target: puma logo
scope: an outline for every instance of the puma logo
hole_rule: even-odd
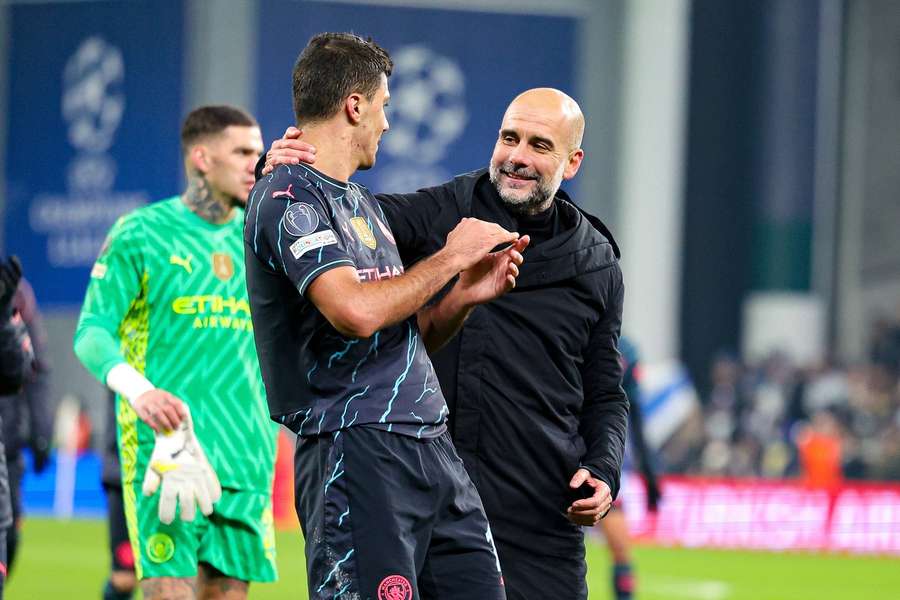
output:
[[[290,184],[286,190],[274,192],[271,198],[288,197],[291,199],[296,199],[292,193],[292,184]]]
[[[192,272],[192,267],[190,263],[193,257],[189,253],[185,258],[181,258],[174,254],[170,256],[170,264],[179,266],[183,267],[190,275]]]

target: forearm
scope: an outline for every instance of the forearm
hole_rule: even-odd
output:
[[[421,261],[402,276],[383,281],[358,283],[354,302],[347,302],[345,298],[335,306],[339,307],[339,314],[326,315],[335,327],[345,335],[364,338],[369,337],[379,330],[403,321],[416,312],[450,280],[459,273],[458,263],[447,253],[441,251]]]
[[[618,394],[614,392],[591,401],[582,409],[581,432],[587,451],[581,461],[582,465],[609,485],[615,498],[618,492],[626,440],[628,403],[624,393],[620,391]]]
[[[435,304],[420,309],[418,316],[419,329],[428,352],[433,353],[437,351],[458,332],[472,310],[475,306],[466,302],[456,286],[455,286]]]
[[[115,366],[126,362],[125,358],[120,350],[120,343],[118,338],[95,318],[89,315],[82,315],[74,337],[74,351],[79,360],[96,379],[105,385],[108,373]]]

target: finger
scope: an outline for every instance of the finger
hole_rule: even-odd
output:
[[[203,515],[208,516],[213,512],[212,502],[210,492],[206,485],[198,485],[196,489],[196,501]]]
[[[167,485],[168,482],[164,481],[161,488],[158,510],[160,521],[165,524],[170,524],[174,519],[177,500],[176,492],[171,485]]]
[[[176,430],[181,420],[181,418],[174,406],[168,405],[159,410],[156,414],[156,418],[163,430],[167,431]]]
[[[139,414],[142,420],[148,425],[157,433],[161,433],[163,430],[154,413],[149,409],[143,409]]]
[[[519,274],[519,269],[517,265],[513,262],[510,262],[507,269],[508,273],[512,275],[515,279]]]
[[[152,496],[158,488],[161,479],[158,473],[151,468],[149,468],[146,473],[142,487],[142,492],[144,496]]]
[[[302,131],[294,126],[289,126],[285,131],[282,139],[298,138],[302,136]]]
[[[524,250],[530,243],[530,235],[524,235],[518,239],[515,243],[514,247],[520,252]]]
[[[189,486],[190,487],[183,488],[180,497],[180,517],[182,521],[190,522],[193,521],[196,515],[196,501],[193,487]]]
[[[516,249],[511,248],[508,252],[510,260],[517,265],[523,264],[524,258],[522,254],[515,250]]]
[[[586,499],[583,499],[573,502],[569,509],[574,512],[588,512],[597,510],[604,505],[604,503],[593,498]]]
[[[569,486],[573,489],[577,489],[587,481],[590,475],[586,469],[578,469],[570,481]]]

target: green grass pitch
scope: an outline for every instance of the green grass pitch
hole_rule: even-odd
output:
[[[900,600],[900,563],[898,559],[791,553],[783,554],[648,547],[636,548],[636,568],[639,575],[637,600]],[[98,599],[108,566],[105,524],[98,520],[59,521],[40,518],[28,518],[25,523],[19,557],[5,596],[11,600]],[[250,598],[255,600],[306,599],[302,541],[299,532],[278,532],[280,582],[275,584],[251,586]],[[601,542],[591,541],[588,548],[590,600],[606,600],[610,598],[607,554]],[[547,600],[556,599],[548,589]]]

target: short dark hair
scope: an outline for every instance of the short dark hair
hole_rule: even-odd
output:
[[[321,33],[311,38],[305,49],[299,54],[292,73],[293,107],[298,126],[302,124],[327,119],[337,113],[346,97],[355,92],[363,94],[367,99],[371,99],[379,88],[382,74],[389,77],[392,71],[393,64],[388,53],[370,38],[366,39],[351,33]]]
[[[181,142],[183,154],[187,152],[190,147],[203,137],[220,133],[229,126],[235,126],[258,127],[256,120],[247,112],[239,108],[226,105],[217,105],[213,106],[204,106],[191,111],[184,120],[181,130]]]

